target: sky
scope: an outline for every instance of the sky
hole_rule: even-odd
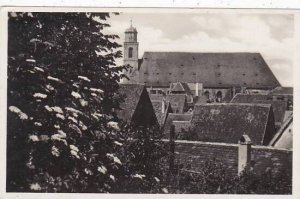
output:
[[[293,86],[293,71],[294,27],[294,16],[290,14],[270,14],[244,13],[120,13],[120,15],[112,15],[108,22],[111,26],[107,31],[110,33],[118,34],[121,38],[117,41],[123,44],[124,38],[124,30],[130,26],[130,19],[132,19],[132,25],[138,30],[139,53],[140,59],[145,51],[169,51],[192,52],[260,52],[276,77],[283,86]]]

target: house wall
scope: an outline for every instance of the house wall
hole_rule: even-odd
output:
[[[238,170],[238,144],[212,143],[207,142],[191,141],[184,141],[176,140],[175,143],[175,164],[185,166],[184,170],[185,169],[197,172],[201,172],[201,165],[207,161],[211,160],[215,160],[216,162],[224,164],[227,168],[227,172],[237,174]],[[250,165],[254,172],[258,174],[262,173],[268,169],[281,170],[281,169],[285,172],[291,174],[292,170],[292,151],[283,149],[276,149],[271,147],[259,146],[252,146],[251,151],[251,161]]]

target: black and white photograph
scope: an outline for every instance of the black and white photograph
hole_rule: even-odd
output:
[[[295,14],[287,12],[250,12],[246,10],[226,11],[222,10],[154,9],[133,8],[116,10],[104,9],[98,11],[66,11],[8,10],[7,15],[7,69],[6,124],[6,160],[5,185],[7,193],[68,193],[121,194],[213,194],[293,195],[293,129],[294,85],[295,21]]]

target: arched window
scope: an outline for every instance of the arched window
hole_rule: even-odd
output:
[[[218,91],[216,95],[216,101],[218,102],[222,102],[222,92],[220,91]]]
[[[129,47],[128,52],[128,58],[132,58],[133,56],[133,48],[131,47]]]
[[[208,100],[210,98],[210,94],[209,91],[205,91],[204,94]]]

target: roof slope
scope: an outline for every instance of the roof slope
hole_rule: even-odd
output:
[[[194,109],[194,114],[191,122],[191,126],[192,130],[196,132],[200,141],[218,142],[231,143],[237,143],[243,134],[247,134],[255,145],[261,145],[265,143],[264,139],[271,139],[273,135],[265,135],[270,133],[270,129],[267,125],[273,125],[269,122],[271,109],[271,105],[255,104],[207,104],[205,105],[196,105]],[[271,130],[275,130],[273,127]]]
[[[285,95],[293,95],[293,87],[277,87],[271,91],[272,94]]]
[[[120,110],[117,111],[117,116],[125,121],[131,121],[132,118],[142,94],[142,93],[145,88],[145,86],[141,84],[121,84],[120,83],[118,92],[124,99],[125,100],[121,103],[120,104]]]
[[[271,104],[273,109],[275,122],[282,123],[284,119],[285,113],[285,112],[287,109],[287,103],[284,101],[276,100],[274,101],[272,97],[272,95],[258,94],[236,94],[232,100],[230,101],[233,103],[246,103],[265,104]]]
[[[262,57],[259,53],[202,53],[180,52],[145,52],[140,66],[139,77],[139,82],[144,83],[148,86],[168,86],[172,82],[196,82],[203,83],[203,87],[238,87],[242,86],[252,88],[274,88],[280,85],[278,81]]]
[[[166,101],[169,102],[170,102],[172,109],[175,113],[183,113],[186,105],[186,98],[185,94],[167,94],[166,97]]]
[[[175,126],[175,132],[180,132],[182,128],[186,130],[190,125],[190,122],[192,118],[192,114],[179,114],[171,113],[169,114],[168,114],[164,128],[164,131],[166,135],[169,135],[169,131],[172,124],[176,125]],[[177,124],[174,124],[174,120],[175,122]]]
[[[155,100],[151,101],[152,103],[153,108],[155,112],[155,114],[157,118],[158,122],[162,128],[165,123],[165,121],[169,112],[171,112],[170,102],[169,104],[169,102],[165,102],[165,110],[163,114],[162,109],[162,101],[153,101]]]

